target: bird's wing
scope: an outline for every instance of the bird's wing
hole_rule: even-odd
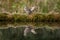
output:
[[[34,11],[35,9],[35,7],[33,7],[29,10]]]
[[[31,29],[31,31],[33,34],[37,34],[34,29]]]
[[[26,7],[25,6],[24,11],[27,13],[29,13],[29,9]]]
[[[27,36],[27,34],[29,31],[28,27],[27,29],[26,27],[24,31],[24,36]]]
[[[25,6],[24,11],[26,11],[27,10]]]

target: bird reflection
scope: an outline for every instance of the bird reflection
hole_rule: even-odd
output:
[[[27,26],[24,31],[24,36],[28,36],[26,35],[30,32],[34,34],[36,34],[36,33],[35,29],[31,26]]]

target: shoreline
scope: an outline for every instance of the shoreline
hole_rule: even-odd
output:
[[[35,14],[29,15],[25,15],[13,14],[14,15],[10,14],[0,14],[0,21],[11,22],[60,22],[60,14]]]

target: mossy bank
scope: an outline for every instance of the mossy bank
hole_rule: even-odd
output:
[[[26,15],[14,14],[9,14],[4,13],[0,14],[0,21],[10,22],[8,21],[13,22],[59,22],[60,20],[60,14],[36,14]]]

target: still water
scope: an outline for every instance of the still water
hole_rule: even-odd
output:
[[[60,23],[58,22],[48,22],[50,23],[46,22],[37,22],[39,23],[31,22],[19,22],[21,23],[13,22],[15,23],[7,22],[0,22],[0,29],[11,27],[24,27],[30,25],[32,25],[34,27],[45,27],[56,28],[60,28]]]
[[[30,22],[28,23],[28,22],[26,22],[24,23],[24,22],[17,23],[17,22],[11,23],[11,22],[0,22],[0,40],[60,40],[60,23],[59,22],[58,23],[57,22],[51,23],[50,21],[48,24],[47,22],[38,22],[38,23]],[[24,34],[23,31],[25,30],[23,28],[20,28],[20,27],[25,27],[26,26],[32,25],[33,27],[38,27],[39,29],[35,29],[35,30],[37,34],[33,35],[31,32],[28,33],[27,36],[22,35]],[[46,27],[46,28],[39,28],[39,27]],[[15,27],[15,28],[11,28],[11,27]],[[51,29],[47,29],[47,28],[51,28]],[[8,27],[10,27],[9,29]],[[8,29],[6,29],[7,27]],[[55,28],[57,28],[56,30]],[[26,33],[26,30],[25,33]],[[16,27],[18,27],[16,28]],[[3,30],[2,30],[3,29]],[[51,29],[52,29],[52,30]],[[55,30],[54,29],[55,29]]]

